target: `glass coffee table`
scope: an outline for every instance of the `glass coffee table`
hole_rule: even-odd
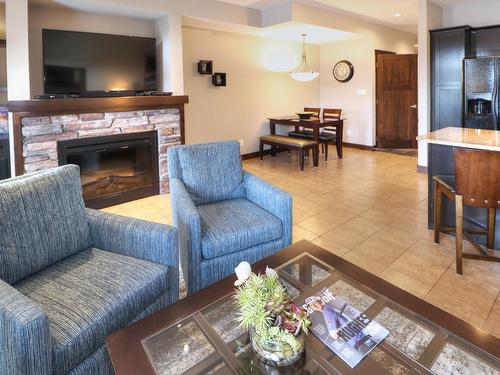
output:
[[[234,321],[237,314],[233,301],[235,276],[231,276],[109,336],[105,342],[117,375],[134,374],[309,374],[481,374],[500,375],[500,340],[484,332],[329,252],[307,241],[301,241],[253,265],[253,272],[264,272],[267,265],[276,269],[293,298],[310,295],[324,287],[329,288],[359,310],[364,312],[389,330],[390,335],[353,369],[348,366],[312,334],[308,334],[305,354],[300,361],[289,367],[273,367],[261,362],[252,352],[247,335]]]

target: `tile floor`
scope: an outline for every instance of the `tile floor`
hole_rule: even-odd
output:
[[[309,164],[304,172],[299,172],[296,155],[284,153],[275,158],[265,158],[263,163],[256,159],[244,161],[244,168],[293,195],[293,242],[306,239],[334,253],[480,328],[500,337],[500,264],[468,260],[464,260],[464,273],[461,277],[455,273],[454,252],[454,238],[442,234],[441,245],[433,244],[433,233],[427,229],[427,175],[416,172],[416,159],[410,156],[350,149],[345,150],[343,160],[333,159],[313,169]],[[167,224],[171,224],[171,212],[168,195],[151,197],[108,208],[105,211]]]

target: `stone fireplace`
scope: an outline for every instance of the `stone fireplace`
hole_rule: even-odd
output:
[[[58,158],[58,165],[72,164],[79,165],[82,185],[82,195],[87,207],[96,208],[101,208],[141,198],[159,193],[158,158],[158,131],[147,131],[79,139],[66,140],[57,142]]]
[[[39,171],[60,165],[60,157],[61,147],[70,142],[72,147],[84,146],[97,137],[102,137],[108,142],[112,136],[122,136],[126,140],[128,135],[155,133],[155,148],[154,156],[158,174],[156,191],[164,194],[169,192],[167,162],[167,148],[184,142],[183,104],[187,102],[187,97],[128,97],[122,98],[63,99],[26,101],[9,103],[9,111],[13,112],[14,124],[14,138],[16,174]],[[107,156],[107,164],[111,163],[111,158],[133,157],[124,147],[122,152],[116,151],[113,157]],[[82,183],[85,188],[87,176],[82,176]],[[102,145],[98,139],[96,152]],[[90,153],[85,155],[87,161],[91,159]],[[145,157],[144,155],[134,154],[134,157]],[[45,102],[46,106],[41,106],[41,102]],[[65,161],[71,163],[71,158]]]

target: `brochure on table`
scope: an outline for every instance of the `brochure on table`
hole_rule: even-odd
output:
[[[365,314],[360,312],[340,297],[333,294],[330,289],[322,288],[318,294],[308,297],[302,302],[302,306],[308,313],[312,322],[310,330],[334,352],[352,368],[354,367],[375,347],[389,334],[389,331],[371,319]]]

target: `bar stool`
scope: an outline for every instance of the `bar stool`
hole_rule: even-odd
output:
[[[437,175],[433,177],[434,183],[434,242],[439,244],[440,232],[456,233],[456,272],[462,275],[462,258],[499,262],[500,258],[493,255],[495,231],[496,208],[500,208],[500,152],[481,151],[466,149],[456,149],[454,152],[455,176],[447,176]],[[464,229],[463,222],[463,211],[464,205],[487,209],[487,230],[475,229]],[[443,194],[455,203],[456,217],[456,227],[441,227],[441,199]],[[463,253],[463,237],[466,237],[479,252],[479,254]],[[471,234],[486,235],[487,239],[485,249],[474,241]]]

